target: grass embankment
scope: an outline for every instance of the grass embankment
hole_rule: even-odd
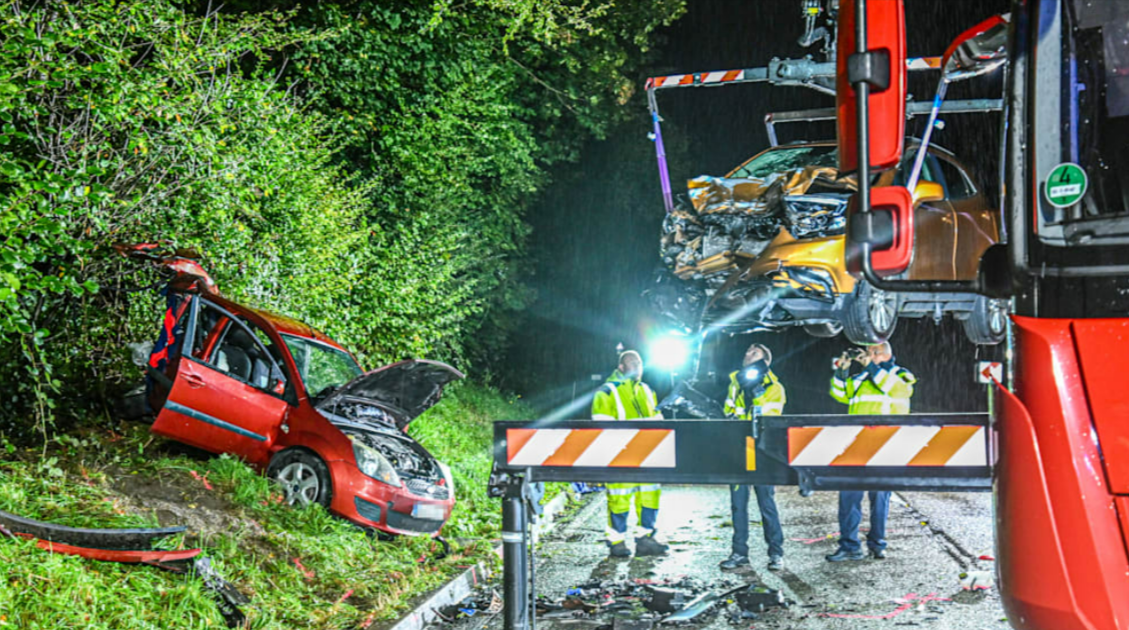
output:
[[[455,472],[458,504],[444,534],[455,546],[451,557],[435,560],[436,544],[427,537],[378,542],[321,509],[296,510],[279,504],[280,495],[272,483],[239,461],[228,457],[201,458],[149,433],[143,425],[126,425],[115,430],[99,429],[56,437],[45,449],[21,450],[6,444],[0,455],[0,509],[78,528],[187,525],[190,533],[167,540],[169,548],[203,547],[221,574],[253,599],[245,609],[251,628],[363,628],[403,612],[412,596],[425,592],[473,562],[491,558],[490,547],[499,530],[499,505],[485,496],[490,465],[491,421],[522,416],[522,405],[485,388],[464,385],[451,388],[443,402],[412,424],[411,433]],[[38,549],[33,541],[0,539],[0,628],[95,628],[118,629],[219,628],[224,623],[209,595],[197,580],[142,565],[124,565],[53,554]]]

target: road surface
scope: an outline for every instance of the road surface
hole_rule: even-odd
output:
[[[1008,628],[996,589],[972,593],[961,588],[960,573],[970,571],[993,571],[993,562],[980,556],[994,556],[990,494],[894,493],[888,525],[889,558],[829,564],[823,557],[837,548],[837,493],[825,492],[802,498],[795,488],[779,487],[777,497],[785,534],[785,570],[775,574],[764,569],[767,560],[755,498],[751,496],[751,569],[742,573],[722,573],[716,565],[729,555],[731,528],[728,491],[724,486],[677,486],[664,488],[659,521],[660,536],[672,545],[668,557],[608,560],[602,540],[606,516],[602,492],[544,539],[538,553],[537,572],[538,594],[553,599],[563,598],[568,588],[595,580],[663,579],[690,576],[708,584],[748,581],[783,590],[794,605],[787,609],[773,609],[756,619],[735,623],[720,615],[697,625],[702,628],[847,629],[909,627],[970,630]],[[585,624],[575,620],[541,620],[539,630],[582,629]],[[501,615],[484,625],[501,628]]]

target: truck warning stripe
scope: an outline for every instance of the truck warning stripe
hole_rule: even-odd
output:
[[[675,464],[675,431],[667,429],[520,429],[507,429],[507,464],[514,466],[673,468]]]
[[[789,464],[795,466],[987,466],[987,442],[984,427],[960,425],[939,427],[909,426],[867,426],[793,427],[788,429],[789,443]]]

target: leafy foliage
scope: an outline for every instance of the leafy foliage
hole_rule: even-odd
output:
[[[474,365],[486,373],[509,331],[510,314],[526,306],[524,207],[549,179],[553,164],[575,157],[582,142],[622,116],[650,31],[681,12],[681,0],[600,5],[486,1],[455,6],[444,2],[244,3],[243,12],[188,11],[171,1],[0,2],[0,240],[0,379],[12,385],[0,419],[0,433],[27,433],[30,412],[44,433],[57,411],[74,418],[138,375],[126,360],[126,344],[153,337],[158,309],[150,273],[110,254],[111,242],[166,240],[199,250],[225,295],[308,321],[357,351],[366,365],[424,353]]]

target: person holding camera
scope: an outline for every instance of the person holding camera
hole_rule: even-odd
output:
[[[770,369],[772,352],[764,344],[754,343],[749,347],[744,356],[742,368],[732,373],[724,409],[727,417],[750,420],[756,415],[781,415],[786,401],[785,389]],[[734,527],[731,556],[719,564],[723,570],[733,570],[750,564],[748,557],[749,512],[749,485],[734,485],[730,488],[732,518]],[[783,534],[775,499],[775,488],[771,486],[754,486],[768,550],[768,570],[777,571],[783,569]]]
[[[845,352],[833,362],[834,373],[831,382],[830,394],[836,401],[848,405],[848,413],[854,415],[894,415],[910,413],[910,402],[917,379],[911,372],[895,363],[890,344],[886,342],[860,348],[854,348]],[[865,559],[858,536],[864,491],[855,491],[841,491],[839,497],[839,514],[840,537],[838,551],[825,557],[827,561],[834,562]],[[886,556],[885,528],[889,509],[890,491],[869,491],[870,529],[867,535],[867,544],[871,558],[883,560]],[[862,370],[850,375],[852,363],[857,364]]]

